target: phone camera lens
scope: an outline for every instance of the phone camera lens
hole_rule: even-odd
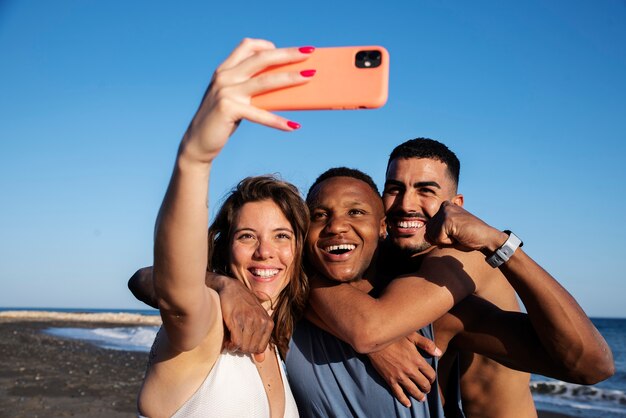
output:
[[[380,66],[381,64],[382,55],[380,51],[376,50],[362,50],[357,53],[355,57],[355,63],[356,67],[361,68],[375,68]]]

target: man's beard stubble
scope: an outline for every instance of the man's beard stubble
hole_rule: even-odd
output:
[[[432,244],[424,240],[424,241],[418,244],[412,244],[398,245],[392,237],[388,236],[388,240],[391,246],[400,257],[405,258],[410,258],[415,256],[419,254],[432,247]]]

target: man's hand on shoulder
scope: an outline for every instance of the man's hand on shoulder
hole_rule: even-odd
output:
[[[226,350],[254,354],[258,361],[264,361],[264,352],[268,344],[274,325],[272,319],[253,293],[239,281],[223,275],[207,272],[206,282],[207,286],[213,288],[219,294],[222,314],[227,332],[225,346]]]
[[[415,347],[422,349],[430,356],[441,356],[441,352],[432,341],[415,332],[405,338],[403,338],[381,350],[376,352],[369,353],[368,356],[373,366],[390,387],[393,395],[405,406],[410,408],[411,404],[408,395],[421,402],[425,400],[426,396],[432,389],[431,385],[435,382],[436,372]]]

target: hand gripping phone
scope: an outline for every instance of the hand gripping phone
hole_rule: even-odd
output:
[[[266,74],[270,72],[293,71],[300,71],[308,69],[315,69],[316,73],[308,83],[265,92],[252,98],[252,105],[268,110],[329,110],[378,108],[385,104],[388,97],[389,55],[386,49],[380,46],[353,46],[346,47],[316,48],[311,57],[302,62],[271,67],[258,74]]]

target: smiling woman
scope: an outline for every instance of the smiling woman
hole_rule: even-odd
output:
[[[250,177],[242,180],[226,199],[207,234],[208,209],[207,205],[208,185],[212,164],[242,119],[287,131],[297,129],[300,125],[250,105],[251,96],[276,88],[305,83],[308,76],[297,73],[279,73],[263,76],[262,82],[253,76],[269,66],[304,61],[314,48],[277,49],[268,41],[245,39],[217,70],[200,106],[181,142],[174,171],[157,220],[155,237],[154,288],[164,326],[155,339],[145,379],[139,394],[138,405],[140,414],[152,417],[208,417],[298,417],[298,411],[283,369],[280,353],[284,358],[295,322],[305,303],[309,283],[302,269],[301,256],[308,223],[308,211],[295,186],[270,176]],[[274,327],[256,328],[250,352],[260,354],[258,358],[225,350],[228,334],[225,329],[226,311],[217,292],[204,284],[207,271],[231,276],[253,291],[261,303],[263,317],[271,316]],[[251,295],[252,301],[243,301],[257,307],[259,303]]]
[[[289,282],[291,270],[295,252],[294,233],[289,222],[278,206],[271,201],[247,202],[240,210],[235,221],[230,254],[230,269],[232,274],[237,277],[242,277],[246,283],[264,303],[268,309]]]
[[[307,209],[294,186],[270,176],[259,176],[243,179],[225,201],[209,229],[208,238],[208,270],[237,278],[253,291],[269,312],[274,314],[275,322],[272,339],[284,357],[294,324],[294,317],[299,315],[305,304],[308,286],[302,266],[302,248],[309,221]]]

